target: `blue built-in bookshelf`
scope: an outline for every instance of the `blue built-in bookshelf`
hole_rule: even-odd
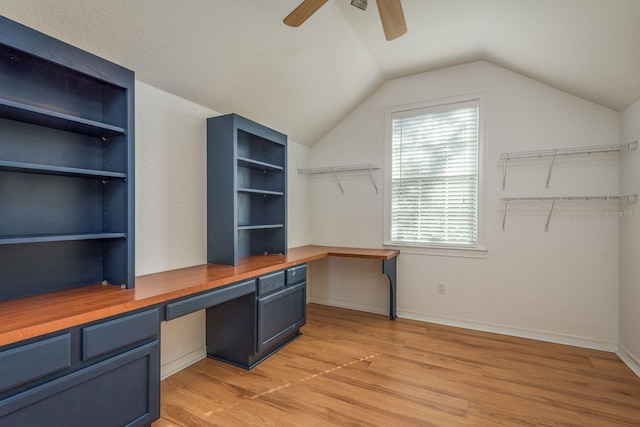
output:
[[[0,17],[0,166],[0,301],[98,283],[104,283],[131,288],[134,284],[134,119],[134,75],[131,71],[4,18]]]
[[[287,246],[286,205],[286,180],[287,136],[281,133],[236,114],[230,114],[207,119],[207,125],[207,201],[208,262],[216,264],[237,265],[239,258],[255,255],[270,254],[286,254]]]

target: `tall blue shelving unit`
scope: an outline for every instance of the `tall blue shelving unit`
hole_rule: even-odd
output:
[[[237,266],[240,258],[254,255],[271,254],[287,254],[286,187],[287,136],[274,130],[236,114],[230,114],[207,119],[207,219],[208,263]]]
[[[0,16],[0,301],[92,284],[105,283],[131,288],[134,284],[134,76],[131,71]]]

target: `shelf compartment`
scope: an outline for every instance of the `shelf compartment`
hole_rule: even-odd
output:
[[[114,233],[102,232],[100,233],[54,234],[11,236],[6,236],[0,237],[0,245],[23,244],[53,242],[71,241],[90,240],[96,240],[117,239],[126,238],[126,233]]]
[[[87,169],[66,167],[50,165],[45,165],[30,163],[16,162],[0,160],[0,170],[30,173],[34,173],[54,175],[69,176],[85,177],[126,179],[126,174],[117,172],[104,171]]]
[[[252,133],[243,129],[237,128],[237,157],[245,159],[251,159],[255,164],[260,163],[278,166],[283,168],[286,160],[286,146],[278,141],[284,136],[272,130],[266,130],[267,133],[273,133],[273,139],[268,139],[267,135],[263,136]],[[263,128],[259,130],[265,131]]]
[[[238,157],[237,162],[238,162],[238,166],[245,167],[253,169],[262,170],[283,171],[283,167],[278,165],[264,162],[248,158],[242,157]]]
[[[3,99],[15,103],[19,108],[9,114],[18,114],[17,120],[36,120],[36,124],[40,124],[51,127],[61,126],[68,130],[93,133],[102,128],[99,135],[104,137],[103,132],[121,132],[127,128],[129,107],[128,102],[129,88],[133,89],[133,72],[66,45],[55,44],[38,34],[30,34],[21,39],[18,35],[11,39],[2,39],[10,44],[19,39],[19,47],[0,44],[0,75],[4,76],[0,83],[0,91]],[[16,34],[20,29],[13,29]]]
[[[47,109],[0,98],[0,117],[23,122],[52,128],[91,136],[102,137],[108,137],[127,134],[124,128],[59,112]]]
[[[112,232],[126,233],[127,229],[127,215],[121,208],[127,204],[127,181],[120,179],[102,181],[94,176],[86,177],[48,175],[0,170],[0,219],[0,236],[61,235]]]
[[[238,189],[236,204],[237,222],[238,225],[267,224],[283,224],[286,219],[285,205],[285,201],[282,193],[268,192],[258,191],[260,190],[243,192]]]
[[[127,173],[127,136],[110,137],[105,142],[102,138],[39,126],[23,122],[0,118],[0,129],[2,129],[2,140],[0,144],[0,159],[4,161],[62,167],[67,168],[114,172],[123,174]]]
[[[262,169],[243,167],[239,166],[237,169],[236,185],[238,189],[249,189],[262,190],[269,192],[284,193],[285,189],[285,177],[282,170],[270,169]]]
[[[266,224],[264,225],[258,225],[238,227],[237,235],[236,239],[237,243],[237,254],[240,258],[254,255],[273,254],[284,254],[283,247],[286,247],[286,228],[281,224]]]
[[[126,282],[124,267],[127,259],[123,255],[126,251],[127,239],[91,239],[89,240],[76,240],[30,243],[11,245],[0,245],[0,301],[94,284],[106,283],[120,286]]]

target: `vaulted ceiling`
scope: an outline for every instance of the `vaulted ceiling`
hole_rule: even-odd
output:
[[[285,26],[281,20],[303,0],[1,0],[0,14],[134,70],[138,80],[223,113],[236,112],[286,133],[296,142],[312,146],[368,96],[387,80],[453,65],[483,59],[617,111],[640,99],[640,0],[402,0],[408,34],[389,42],[385,40],[375,2],[371,0],[366,12],[352,7],[347,0],[331,0],[298,29]]]

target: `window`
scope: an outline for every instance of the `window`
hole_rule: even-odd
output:
[[[434,104],[390,109],[387,115],[389,122],[387,160],[387,188],[390,193],[387,202],[387,222],[386,243],[394,245],[475,249],[480,247],[479,216],[479,192],[481,181],[481,138],[480,119],[481,97],[477,97]]]

